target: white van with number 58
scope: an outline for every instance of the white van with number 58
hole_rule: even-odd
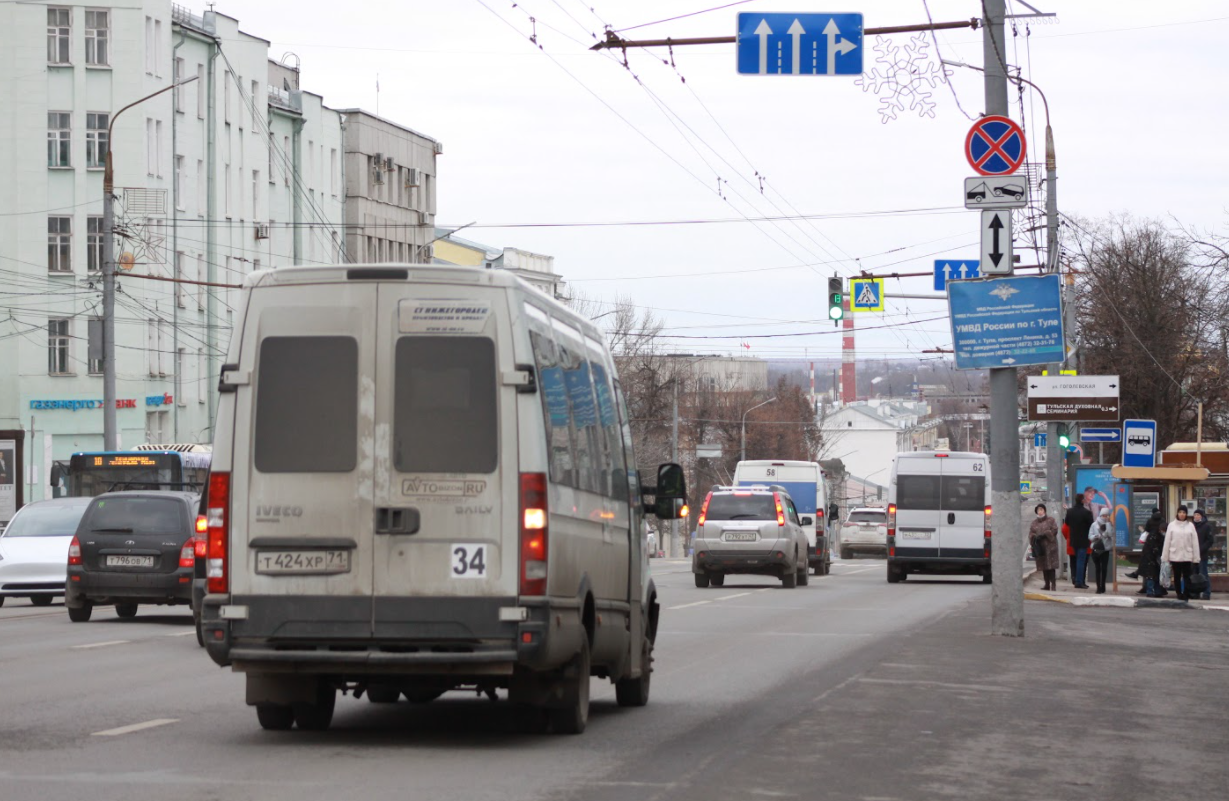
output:
[[[905,580],[910,573],[981,575],[985,584],[991,581],[991,490],[989,458],[986,454],[966,452],[920,451],[899,454],[895,457],[890,484],[887,529],[887,580],[892,583]]]
[[[679,465],[661,465],[655,485],[642,488],[632,451],[629,416],[610,352],[597,327],[507,272],[464,268],[350,265],[261,271],[247,277],[227,359],[223,368],[207,508],[207,592],[201,604],[201,629],[212,660],[246,674],[246,699],[265,728],[323,729],[330,725],[338,689],[378,702],[429,701],[450,690],[506,691],[527,729],[579,733],[587,723],[590,676],[610,679],[622,707],[646,704],[659,607],[642,534],[646,510],[668,519],[684,514],[685,488]]]

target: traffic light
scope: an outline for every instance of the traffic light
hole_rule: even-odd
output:
[[[1069,449],[1071,443],[1071,439],[1067,425],[1063,423],[1059,423],[1057,427],[1058,433],[1058,443],[1061,450],[1065,452]]]
[[[828,292],[829,314],[830,319],[835,323],[840,321],[844,315],[843,302],[844,298],[843,285],[843,280],[839,277],[834,276],[828,280]]]

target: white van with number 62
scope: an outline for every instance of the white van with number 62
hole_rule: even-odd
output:
[[[991,494],[989,456],[980,453],[937,451],[899,453],[895,458],[890,484],[887,529],[887,580],[892,583],[905,580],[910,573],[980,575],[987,584],[991,579]]]

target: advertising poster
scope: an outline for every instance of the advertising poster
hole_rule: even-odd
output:
[[[1129,488],[1124,485],[1122,489],[1127,490],[1127,494],[1119,496],[1115,491],[1116,482],[1112,475],[1110,467],[1078,467],[1075,471],[1075,491],[1083,496],[1083,505],[1092,512],[1094,519],[1098,516],[1103,508],[1111,508],[1111,520],[1115,526],[1117,543],[1120,548],[1128,547],[1128,539],[1130,535],[1130,519]]]
[[[17,480],[16,451],[16,440],[0,440],[0,524],[6,524],[14,517],[16,510],[16,484]]]

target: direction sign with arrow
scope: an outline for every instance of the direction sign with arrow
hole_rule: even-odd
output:
[[[778,75],[861,75],[863,71],[863,18],[861,14],[837,13],[788,14],[784,13],[742,13],[738,15],[737,64],[739,74]]]
[[[1004,275],[1011,274],[1013,267],[1012,244],[1012,225],[1010,211],[983,211],[981,215],[981,272],[985,275]]]
[[[1029,420],[1035,421],[1078,422],[1119,420],[1120,414],[1118,375],[1103,376],[1035,376],[1028,379],[1027,387]]]
[[[981,278],[980,264],[978,260],[967,259],[969,260],[934,260],[934,291],[944,292],[948,281]]]

